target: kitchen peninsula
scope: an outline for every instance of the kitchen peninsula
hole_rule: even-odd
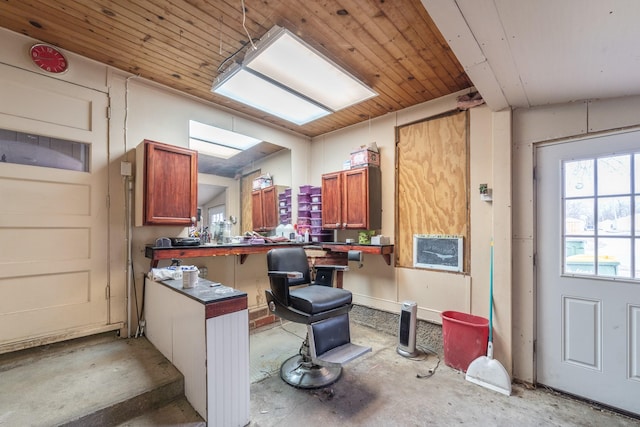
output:
[[[184,388],[186,398],[198,413],[207,421],[207,425],[220,427],[243,426],[249,423],[249,357],[248,304],[246,293],[202,278],[193,288],[185,289],[181,280],[154,280],[146,277],[145,290],[145,336],[184,376]]]

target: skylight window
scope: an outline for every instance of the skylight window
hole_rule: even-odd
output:
[[[189,147],[203,154],[225,159],[227,159],[261,142],[259,139],[192,120],[189,120]]]

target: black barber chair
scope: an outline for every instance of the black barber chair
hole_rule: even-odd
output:
[[[280,375],[283,380],[294,387],[309,389],[322,387],[332,384],[340,378],[343,364],[371,351],[371,347],[364,347],[351,343],[348,312],[352,309],[352,295],[350,291],[332,287],[334,272],[339,269],[346,270],[347,266],[319,266],[315,269],[315,277],[311,278],[311,272],[305,250],[301,247],[271,249],[267,255],[268,273],[271,289],[265,291],[269,308],[276,316],[298,323],[307,324],[307,335],[298,354],[286,360],[281,366]]]

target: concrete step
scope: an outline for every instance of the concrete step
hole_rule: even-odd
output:
[[[203,421],[185,401],[179,405],[174,404],[184,398],[184,382],[182,374],[144,338],[130,339],[120,339],[113,332],[6,354],[0,356],[0,426],[114,426],[163,408],[167,411],[176,410],[186,417],[176,424]]]
[[[206,427],[206,422],[202,419],[188,402],[184,396],[163,406],[120,424],[116,427],[146,427],[169,426],[192,427]]]

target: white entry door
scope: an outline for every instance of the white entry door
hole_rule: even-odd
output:
[[[544,385],[640,415],[640,132],[628,132],[539,147],[536,154],[537,191],[537,381]]]
[[[116,328],[109,324],[108,275],[108,157],[107,118],[108,96],[104,93],[0,64],[0,127],[2,131],[0,173],[0,353],[47,342],[57,341]]]

